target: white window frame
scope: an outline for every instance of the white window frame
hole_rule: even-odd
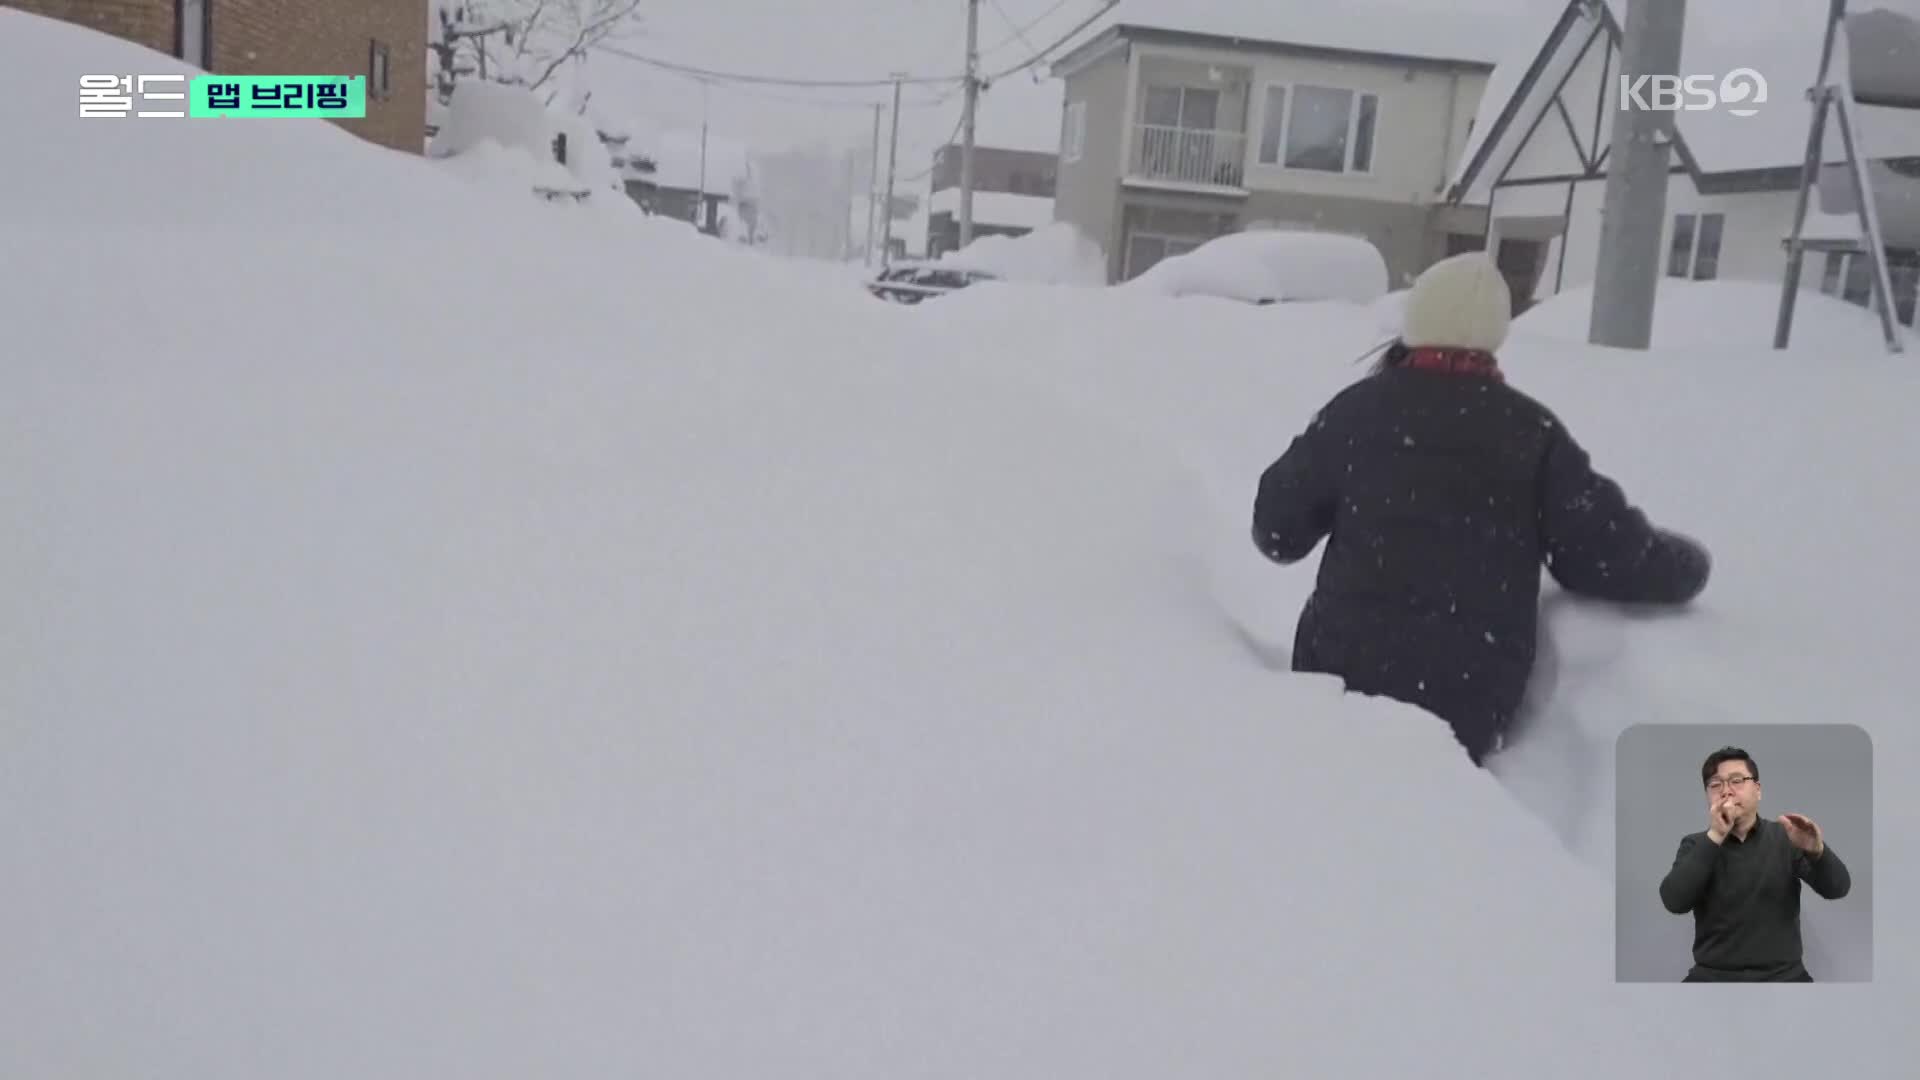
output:
[[[1087,103],[1083,100],[1070,102],[1064,107],[1061,155],[1062,162],[1068,164],[1080,162],[1084,155]]]
[[[180,58],[187,63],[205,70],[211,69],[211,43],[209,29],[208,0],[178,0],[174,3]]]
[[[1719,280],[1720,267],[1725,258],[1727,235],[1727,214],[1720,210],[1699,210],[1675,211],[1670,222],[1671,229],[1664,252],[1666,267],[1664,275],[1671,278],[1689,280]],[[1713,277],[1699,278],[1695,276],[1698,270],[1703,225],[1708,218],[1719,218],[1718,249],[1715,255]],[[1684,276],[1671,274],[1672,243],[1682,220],[1692,218],[1691,233]]]
[[[367,85],[367,97],[372,100],[385,101],[390,99],[393,93],[391,74],[391,48],[378,39],[370,39],[369,50],[369,67]]]
[[[1377,171],[1384,102],[1380,94],[1355,87],[1312,81],[1267,81],[1259,84],[1257,125],[1250,125],[1249,133],[1254,167],[1259,169],[1327,177],[1372,177]],[[1346,132],[1346,155],[1338,172],[1285,165],[1291,128],[1291,112],[1297,99],[1296,90],[1302,88],[1350,92],[1353,96]],[[1276,161],[1268,161],[1263,158],[1267,120],[1274,88],[1285,91],[1278,136]],[[1354,159],[1358,150],[1357,135],[1361,113],[1360,101],[1372,98],[1374,121],[1370,141],[1367,169],[1354,168]]]
[[[1149,230],[1128,230],[1123,256],[1122,276],[1128,280],[1145,270],[1133,270],[1133,245],[1136,240],[1152,240],[1161,242],[1165,253],[1160,261],[1173,258],[1191,251],[1208,242],[1209,238]],[[1184,249],[1177,252],[1172,250],[1177,245]]]

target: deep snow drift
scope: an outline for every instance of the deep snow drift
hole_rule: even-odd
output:
[[[1712,542],[1719,576],[1696,615],[1642,623],[1578,610],[1556,616],[1561,660],[1541,735],[1504,778],[1471,770],[1437,719],[1257,666],[1229,622],[1282,645],[1311,572],[1261,564],[1244,527],[1256,474],[1376,336],[1365,310],[1149,299],[1115,290],[979,288],[912,309],[873,301],[852,281],[605,214],[471,185],[318,124],[84,124],[67,118],[80,71],[167,68],[129,45],[0,10],[0,61],[24,90],[0,99],[0,129],[14,146],[62,140],[61,168],[0,173],[6,394],[0,396],[1,761],[0,1076],[453,1077],[1693,1075],[1730,1051],[1702,1030],[1728,1011],[1778,1033],[1748,1074],[1902,1075],[1911,1061],[1916,937],[1898,922],[1879,927],[1877,984],[1723,996],[1613,984],[1608,767],[1611,733],[1630,719],[1832,715],[1868,726],[1883,762],[1912,755],[1905,629],[1920,587],[1910,569],[1913,369],[1879,356],[1595,355],[1516,347],[1514,377],[1541,391],[1655,514]],[[1911,854],[1889,844],[1875,866],[1883,906],[1912,895]],[[103,301],[73,283],[109,265],[157,269]],[[1902,836],[1915,805],[1887,786],[1879,833]],[[165,202],[126,195],[128,159]]]

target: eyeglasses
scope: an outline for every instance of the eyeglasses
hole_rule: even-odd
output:
[[[1717,791],[1726,788],[1739,788],[1754,780],[1754,777],[1745,775],[1734,775],[1722,778],[1716,777],[1709,781],[1707,785],[1708,789]]]

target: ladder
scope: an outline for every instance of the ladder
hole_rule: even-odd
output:
[[[1889,352],[1897,354],[1904,351],[1895,315],[1890,272],[1876,203],[1860,141],[1854,99],[1850,87],[1837,85],[1831,80],[1832,62],[1837,37],[1846,20],[1846,0],[1831,0],[1817,78],[1806,96],[1814,103],[1790,235],[1783,241],[1787,258],[1773,348],[1785,349],[1788,345],[1806,251],[1850,251],[1866,255],[1873,265],[1873,297]],[[1860,241],[1809,240],[1804,234],[1810,196],[1825,165],[1826,125],[1830,110],[1837,119],[1861,230]]]

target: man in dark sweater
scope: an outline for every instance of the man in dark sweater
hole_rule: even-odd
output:
[[[1694,914],[1693,966],[1683,982],[1813,982],[1804,965],[1799,919],[1802,880],[1826,900],[1846,897],[1852,883],[1847,868],[1824,840],[1820,827],[1802,814],[1784,814],[1772,822],[1758,816],[1761,791],[1756,763],[1744,750],[1728,746],[1707,757],[1701,772],[1709,810],[1708,829],[1683,837],[1671,869],[1658,888],[1663,905],[1673,914]]]

